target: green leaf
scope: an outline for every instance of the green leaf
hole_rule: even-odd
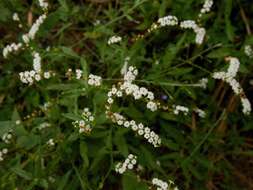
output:
[[[76,120],[80,120],[81,118],[81,117],[75,114],[71,113],[62,113],[62,117],[63,115],[64,117],[74,121]]]
[[[88,151],[88,150],[87,146],[85,142],[80,142],[80,153],[83,160],[84,166],[87,167],[89,166]]]
[[[36,135],[29,134],[29,135],[19,137],[17,140],[17,144],[19,147],[27,149],[27,150],[32,148],[38,144],[40,140],[40,136]]]
[[[125,132],[124,130],[122,134],[122,130],[118,130],[115,134],[114,140],[114,144],[115,144],[122,155],[127,156],[128,154],[128,146],[125,138],[123,133],[125,133]]]
[[[68,183],[70,175],[71,175],[72,171],[73,170],[69,170],[66,174],[65,172],[65,175],[62,177],[57,186],[58,186],[57,190],[63,190],[67,183]]]
[[[234,30],[234,29],[231,23],[231,19],[230,18],[232,10],[233,4],[233,0],[226,0],[225,3],[225,12],[224,10],[225,17],[226,33],[228,37],[228,38],[230,41],[234,41],[234,35],[235,37]]]
[[[122,180],[123,190],[147,190],[149,189],[147,185],[145,183],[138,181],[138,180],[134,174],[132,172],[130,175],[124,174]]]
[[[180,146],[176,143],[169,139],[162,139],[162,141],[163,145],[164,145],[172,150],[178,151],[180,148]]]
[[[66,47],[60,47],[60,48],[66,56],[74,58],[79,58],[79,55],[70,48]]]
[[[29,180],[33,179],[32,178],[32,174],[31,173],[26,171],[19,167],[13,167],[9,169],[16,174],[24,179]]]
[[[10,121],[0,121],[0,136],[2,137],[4,133],[7,133],[11,128],[12,130],[12,122]]]
[[[81,85],[74,83],[70,83],[72,84],[51,84],[46,87],[46,89],[51,90],[64,90],[62,91],[67,90],[76,89]]]
[[[212,51],[208,54],[207,53],[207,57],[212,58],[223,58],[230,55],[232,52],[233,51],[229,48],[227,48],[223,47]]]
[[[175,76],[180,75],[184,75],[192,72],[193,69],[191,68],[176,68],[172,70],[167,73],[169,75],[174,75]]]
[[[97,151],[97,153],[91,164],[91,165],[89,169],[89,171],[98,170],[99,170],[100,164],[102,164],[102,162],[105,158],[106,154],[108,154],[108,152],[106,148],[107,147],[104,147]]]

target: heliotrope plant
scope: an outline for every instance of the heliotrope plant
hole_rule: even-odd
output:
[[[104,189],[108,187],[116,189],[122,188],[112,176],[123,175],[123,189],[150,189],[165,190],[190,189],[190,178],[187,171],[192,171],[193,175],[201,178],[190,165],[185,166],[191,158],[200,148],[209,136],[216,125],[223,126],[224,113],[229,113],[230,108],[223,108],[216,112],[210,111],[207,104],[203,106],[203,101],[198,100],[198,95],[202,93],[209,98],[211,86],[215,86],[215,79],[221,81],[219,90],[225,85],[232,88],[232,98],[239,96],[242,107],[242,111],[246,118],[251,114],[251,104],[240,82],[236,77],[240,68],[240,58],[235,55],[226,53],[221,56],[228,64],[228,71],[219,71],[224,64],[220,60],[218,67],[210,66],[209,71],[205,67],[205,62],[198,65],[192,62],[197,58],[203,58],[212,48],[207,45],[207,50],[203,48],[211,36],[205,26],[205,20],[215,4],[212,0],[205,0],[197,16],[192,19],[178,15],[164,13],[147,26],[144,32],[137,32],[133,35],[118,29],[117,32],[105,32],[106,38],[103,42],[96,39],[97,32],[90,33],[86,31],[85,37],[90,35],[95,42],[84,46],[89,52],[89,58],[85,59],[86,54],[81,56],[78,48],[74,51],[70,48],[49,48],[45,51],[36,38],[44,24],[50,25],[52,15],[56,15],[64,20],[63,11],[74,14],[77,9],[69,12],[66,1],[60,1],[62,8],[59,12],[50,14],[51,7],[50,2],[40,0],[36,2],[42,12],[35,21],[25,26],[23,18],[15,11],[12,16],[13,21],[17,23],[20,30],[28,27],[29,31],[21,35],[20,42],[12,42],[3,47],[2,55],[5,61],[26,52],[32,60],[32,67],[18,73],[23,88],[30,89],[37,89],[29,96],[39,103],[41,98],[36,98],[36,90],[43,94],[43,90],[58,90],[63,92],[56,94],[49,92],[44,98],[50,100],[28,115],[20,118],[16,108],[8,127],[1,132],[0,161],[5,162],[16,156],[12,162],[17,164],[10,171],[27,180],[34,180],[29,186],[30,190],[36,186],[46,189],[51,189],[49,182],[61,190],[68,184],[63,180],[70,181],[72,171],[77,177],[69,186],[73,185],[73,189]],[[194,38],[187,41],[185,35],[180,38],[174,38],[179,40],[169,53],[165,52],[164,61],[170,56],[178,62],[183,62],[176,65],[160,66],[157,60],[152,66],[140,64],[152,62],[155,57],[155,50],[148,55],[138,55],[136,49],[141,41],[147,40],[147,47],[155,38],[155,34],[169,29],[179,33],[194,34]],[[208,119],[216,118],[217,113],[220,117],[189,156],[183,143],[181,152],[177,144],[171,141],[172,135],[168,134],[169,128],[166,129],[164,118],[169,120],[168,125],[176,125],[171,129],[171,133],[175,132],[174,140],[187,138],[184,130],[180,129],[185,138],[174,129],[179,125],[188,126],[194,131],[198,122],[204,124]],[[40,165],[36,167],[46,172],[46,161],[50,174],[49,178],[45,172],[41,176],[37,173],[33,176],[40,176],[34,178],[23,169],[28,162],[21,162],[27,157],[32,160],[40,159]],[[196,72],[191,68],[187,70],[178,71],[175,76],[186,73],[190,75],[179,82],[181,77],[174,77],[175,82],[163,76],[179,68],[186,63],[195,68],[200,69],[203,73],[197,72],[195,77],[187,71]],[[69,57],[74,60],[80,59],[80,65],[75,63],[74,69],[61,62],[60,69],[55,65],[50,64],[50,70],[45,70],[49,66],[41,62],[53,62],[61,57],[60,49],[64,56]],[[161,161],[177,157],[176,161],[179,166],[175,166],[175,171],[168,171],[169,164],[158,161],[154,162],[153,155],[149,153],[150,149],[156,155],[155,151],[161,151],[158,156]],[[244,53],[250,60],[253,56],[253,52],[250,45],[244,45]],[[99,163],[101,171],[106,171],[105,175],[96,178],[96,173],[90,175]],[[189,46],[196,48],[200,53],[185,61],[186,55],[191,54]],[[73,24],[68,24],[55,32],[53,39],[62,33],[61,39],[65,30]],[[79,165],[80,159],[76,157],[76,143],[80,144],[78,150],[83,161],[83,166]],[[98,27],[98,31],[103,30],[108,25],[99,22],[93,26]],[[70,163],[72,169],[66,172],[62,166],[65,162]],[[172,97],[181,97],[182,92],[176,88],[183,89],[189,94],[190,98],[182,95],[182,99]],[[125,12],[123,16],[111,21],[113,23],[125,17],[135,20]],[[132,187],[127,182],[129,176],[133,178],[135,183]],[[53,178],[59,173],[65,173],[62,180]],[[68,158],[61,160],[59,153],[68,153]],[[147,2],[136,1],[132,9]],[[178,52],[183,53],[183,59],[175,58]],[[181,153],[169,156],[170,149]],[[91,150],[98,145],[106,147],[99,150]],[[93,162],[88,170],[89,158],[93,156]],[[181,184],[183,174],[188,185]],[[119,162],[114,161],[123,156],[127,159]],[[33,153],[28,152],[36,146],[40,147]],[[112,63],[107,63],[106,59],[111,56]],[[149,69],[156,73],[156,77],[149,73]],[[102,137],[104,142],[99,142],[95,139]],[[178,167],[182,167],[181,173],[177,175]],[[27,104],[20,105],[24,111]],[[97,45],[98,53],[92,49]],[[113,58],[114,53],[121,58]],[[140,49],[146,49],[145,43]],[[22,188],[17,182],[17,189]],[[112,140],[114,134],[119,136]],[[227,91],[223,90],[222,98]],[[43,150],[46,156],[41,156]],[[87,182],[90,176],[92,182]],[[1,187],[7,187],[8,182]],[[56,162],[55,166],[49,162]],[[5,178],[12,178],[11,174]],[[127,139],[122,136],[129,135]],[[193,89],[198,89],[196,94]],[[182,159],[187,154],[187,159]],[[99,51],[101,47],[106,48]]]

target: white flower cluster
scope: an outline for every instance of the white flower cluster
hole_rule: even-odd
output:
[[[137,100],[143,98],[147,101],[147,108],[152,111],[156,111],[158,108],[159,104],[155,102],[154,101],[154,96],[153,92],[149,91],[144,87],[140,87],[137,85],[131,83],[135,80],[135,79],[138,73],[138,71],[135,67],[131,66],[130,66],[124,75],[124,82],[119,84],[118,88],[117,88],[113,85],[112,89],[108,92],[108,97],[107,101],[109,104],[109,106],[106,106],[107,111],[106,112],[108,117],[112,119],[113,122],[119,124],[117,125],[123,126],[127,128],[131,128],[132,130],[137,132],[139,136],[144,136],[145,139],[155,147],[157,147],[161,144],[161,140],[157,134],[149,129],[148,127],[144,127],[143,123],[138,124],[133,120],[129,121],[123,116],[118,113],[112,113],[110,110],[112,105],[114,101],[114,97],[121,97],[124,95],[122,94],[128,95],[132,95],[136,101]]]
[[[40,16],[39,17],[31,27],[28,33],[22,35],[22,39],[24,43],[28,46],[28,43],[35,38],[35,36],[39,29],[40,25],[44,23],[44,21],[47,17],[47,14],[45,13]],[[3,56],[6,58],[10,52],[18,51],[23,45],[23,43],[17,43],[19,44],[13,43],[11,44],[6,46],[3,50]],[[45,12],[48,6],[48,3],[43,0],[39,0],[39,4]],[[20,20],[20,19],[17,13],[14,13],[13,16],[13,20],[19,22]],[[19,26],[20,27],[22,27],[21,23]]]
[[[127,169],[131,169],[130,170],[134,168],[134,167],[137,163],[137,156],[133,155],[134,154],[129,154],[125,161],[123,163],[119,162],[115,167],[115,171],[120,174],[123,174]]]
[[[185,107],[186,106],[177,105],[173,105],[173,109],[174,107],[173,112],[176,116],[177,114],[178,116],[179,112],[183,112],[185,116],[186,115],[189,113],[189,108]]]
[[[33,70],[21,72],[19,73],[20,79],[22,83],[28,84],[30,85],[34,83],[34,81],[40,81],[42,78],[43,76],[45,79],[49,79],[51,76],[50,72],[46,72],[42,73],[41,70],[41,58],[39,53],[37,52],[33,52]]]
[[[198,115],[199,117],[204,118],[206,117],[206,113],[202,110],[198,108],[195,108],[194,110]]]
[[[31,27],[28,33],[23,35],[22,38],[25,44],[27,44],[31,41],[29,40],[34,40],[35,36],[39,29],[40,25],[44,23],[44,22],[47,17],[47,15],[45,14],[43,14],[40,16],[39,17]]]
[[[47,10],[49,5],[47,4],[49,3],[44,0],[39,0],[39,4],[40,6],[43,10]]]
[[[157,189],[158,190],[168,190],[169,185],[168,184],[168,183],[157,178],[153,178],[152,180],[152,184],[156,186],[158,186]]]
[[[137,100],[143,98],[147,100],[147,108],[152,111],[156,111],[158,109],[158,105],[157,103],[152,100],[154,100],[154,96],[153,92],[149,91],[144,87],[139,87],[138,85],[134,84],[132,84],[132,81],[134,81],[138,73],[138,71],[135,67],[131,66],[130,66],[127,71],[124,75],[124,83],[121,84],[118,89],[114,86],[112,88],[108,93],[108,98],[107,102],[110,104],[114,103],[113,96],[122,97],[123,93],[124,93],[127,95],[132,95],[136,101]]]
[[[158,108],[156,103],[152,101],[149,101],[147,104],[147,108],[153,112],[157,110]]]
[[[157,186],[157,190],[178,190],[178,188],[176,187],[172,187],[173,184],[174,186],[174,182],[170,180],[169,181],[169,185],[168,183],[157,178],[153,178],[152,180],[152,184],[155,186]]]
[[[157,134],[153,131],[150,130],[150,128],[146,127],[141,123],[137,124],[134,120],[128,121],[125,117],[118,113],[111,113],[107,111],[107,115],[111,118],[113,122],[119,124],[117,125],[122,126],[126,128],[130,128],[134,131],[137,132],[138,135],[142,136],[150,143],[155,147],[159,147],[161,144],[161,140]]]
[[[42,130],[46,128],[51,127],[51,124],[47,122],[44,122],[40,124],[38,128],[40,130]]]
[[[52,102],[48,101],[49,102],[45,102],[41,107],[41,109],[45,112],[49,111],[50,107],[52,106]]]
[[[0,153],[0,161],[3,161],[5,159],[2,157],[8,153],[8,149],[6,148],[5,148],[1,150]]]
[[[229,61],[229,67],[227,71],[228,72],[216,72],[213,74],[213,78],[222,80],[228,83],[229,84],[236,95],[240,95],[241,102],[243,107],[243,113],[247,115],[250,114],[251,110],[251,105],[249,101],[246,97],[242,88],[240,84],[235,78],[237,73],[239,69],[240,63],[238,59],[234,57],[228,57],[227,56],[226,61]]]
[[[253,58],[253,50],[251,46],[250,45],[247,45],[244,47],[244,51],[246,55],[250,58]]]
[[[82,113],[82,119],[77,121],[73,122],[74,127],[79,128],[79,133],[87,133],[91,132],[92,128],[92,126],[91,126],[94,120],[94,116],[92,114],[89,110],[89,108],[84,108],[83,112]]]
[[[3,50],[3,57],[6,58],[7,58],[8,54],[12,52],[15,52],[22,48],[23,44],[22,46],[22,43],[17,43],[19,44],[14,43],[7,45]]]
[[[11,130],[8,132],[3,134],[2,139],[4,142],[4,143],[9,144],[10,143],[13,136],[12,135],[12,130]]]
[[[111,37],[110,37],[107,43],[109,44],[107,45],[109,45],[120,42],[121,40],[122,42],[122,37],[118,36],[113,36]]]
[[[47,145],[53,147],[51,146],[55,146],[55,144],[54,139],[51,138],[47,141]]]
[[[127,71],[128,72],[124,73],[124,81],[126,81],[130,83],[131,82],[134,80],[135,80],[136,76],[138,75],[138,71],[135,67],[131,66],[130,66]]]
[[[199,80],[200,86],[204,89],[208,88],[207,87],[208,79],[207,78],[203,78]]]
[[[197,27],[197,25],[195,21],[193,20],[185,20],[180,22],[180,27],[183,29],[193,29]]]
[[[77,80],[81,79],[83,71],[79,69],[76,69],[76,79],[79,79]]]
[[[213,5],[213,0],[205,0],[205,1],[201,10],[200,9],[199,17],[202,17],[202,15],[207,13],[210,12]]]
[[[20,72],[19,74],[21,82],[27,84],[31,84],[29,85],[33,84],[34,81],[40,81],[41,79],[41,75],[38,73],[37,73],[33,70],[29,71]]]
[[[18,24],[19,28],[22,28],[23,26],[21,22],[20,23],[20,19],[18,13],[13,13],[12,19],[17,22],[20,24]]]
[[[183,29],[193,29],[193,30],[196,34],[195,40],[196,44],[202,44],[205,36],[206,32],[205,28],[199,27],[194,20],[186,20],[181,22],[180,23],[180,27]]]
[[[169,15],[158,19],[158,23],[161,24],[159,25],[163,27],[164,26],[174,26],[178,25],[178,20],[176,16]]]
[[[158,19],[158,23],[159,23],[161,27],[168,26],[175,26],[179,24],[180,28],[185,29],[194,29],[192,30],[196,33],[195,42],[197,44],[202,44],[205,36],[206,32],[205,28],[199,27],[194,20],[185,20],[180,22],[180,25],[177,17],[170,15],[163,17]]]
[[[242,104],[243,110],[242,110],[244,114],[249,115],[251,111],[251,104],[249,100],[247,99],[249,98],[243,97],[240,98]]]
[[[18,13],[14,13],[12,17],[13,20],[16,21],[20,21],[20,19]]]
[[[88,77],[88,84],[92,86],[100,86],[101,84],[102,78],[101,77],[96,75],[90,74]]]

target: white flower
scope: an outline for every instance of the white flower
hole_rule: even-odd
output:
[[[119,36],[113,36],[111,37],[110,37],[107,43],[109,44],[107,45],[109,45],[120,42],[121,40],[122,42],[122,38]]]
[[[49,79],[51,76],[50,72],[44,72],[44,77],[45,79]]]
[[[92,116],[90,116],[89,119],[89,121],[94,121],[94,117]]]
[[[144,133],[144,130],[140,129],[139,128],[138,133],[141,137]]]
[[[123,94],[122,91],[119,91],[116,93],[117,97],[122,97]]]
[[[108,98],[107,102],[110,104],[114,103],[113,102],[113,99],[112,98]]]
[[[153,92],[148,92],[147,98],[150,100],[154,100],[154,96]]]
[[[41,76],[39,74],[35,74],[35,76],[34,77],[36,81],[40,81],[41,80]]]
[[[128,128],[130,125],[129,121],[125,121],[124,123],[124,127]]]

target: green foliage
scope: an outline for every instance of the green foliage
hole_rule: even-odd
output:
[[[252,78],[252,60],[244,54],[244,44],[253,45],[252,35],[247,33],[245,27],[252,28],[253,8],[252,2],[244,0],[215,1],[212,11],[201,18],[201,22],[207,33],[204,44],[198,46],[194,42],[194,33],[190,30],[182,30],[176,27],[167,27],[154,31],[137,41],[132,39],[138,34],[142,34],[159,18],[170,14],[175,15],[181,20],[196,19],[203,3],[203,0],[155,0],[151,1],[145,0],[121,1],[99,0],[79,1],[59,0],[50,2],[48,17],[42,25],[31,47],[39,52],[42,58],[42,69],[55,71],[55,77],[28,85],[20,82],[18,73],[32,69],[32,57],[28,49],[12,54],[6,59],[0,56],[0,137],[12,130],[13,138],[9,145],[0,140],[0,150],[7,147],[8,153],[0,164],[0,189],[19,189],[96,190],[100,189],[109,190],[148,190],[154,176],[166,181],[173,180],[179,189],[208,189],[226,189],[230,190],[245,189],[252,189],[252,155],[252,138],[253,122],[252,115],[247,117],[242,114],[238,96],[236,100],[237,104],[232,112],[227,109],[232,92],[228,86],[222,85],[223,95],[216,93],[220,83],[211,78],[213,72],[225,69],[224,57],[229,56],[239,57],[241,64],[238,76],[247,96],[252,100],[252,87],[249,83]],[[117,84],[124,61],[129,55],[130,59],[129,65],[137,66],[139,73],[136,83],[153,91],[156,98],[170,107],[175,104],[183,105],[193,108],[199,107],[204,109],[208,115],[203,120],[194,113],[186,116],[160,110],[154,113],[147,110],[141,100],[136,101],[131,96],[118,99],[112,108],[129,118],[142,123],[154,130],[162,138],[162,147],[155,148],[131,130],[118,126],[105,116],[105,108],[107,93],[113,84]],[[0,45],[1,51],[8,43],[21,41],[22,36],[28,29],[27,16],[30,10],[35,20],[41,13],[37,1],[0,0],[0,28],[1,36]],[[80,134],[71,122],[81,119],[81,110],[88,106],[95,116],[95,123],[90,133]],[[129,153],[137,155],[139,164],[144,168],[138,171],[128,171],[122,175],[117,174],[114,169],[116,164],[126,158]],[[103,77],[103,85],[99,88],[88,86],[87,81],[89,72]],[[69,79],[66,73],[70,68],[74,71],[81,68],[83,77],[80,81],[71,76]],[[186,84],[197,84],[202,77],[209,78],[208,87],[204,89]],[[107,40],[114,35],[123,36],[123,42],[108,46]],[[14,12],[19,13],[23,28],[18,28],[17,24],[11,19]],[[49,139],[54,139],[55,146],[48,146]],[[223,122],[227,130],[219,132]],[[45,109],[45,103],[49,103],[49,107]],[[247,20],[241,15],[243,11]],[[165,95],[167,100],[162,99]]]

